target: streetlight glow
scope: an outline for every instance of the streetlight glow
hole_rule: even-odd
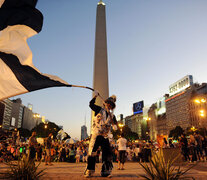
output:
[[[37,118],[41,117],[40,114],[34,114],[33,117]]]
[[[151,117],[146,118],[146,121],[150,121],[151,119]]]
[[[191,128],[192,131],[195,131],[196,129],[193,125]]]
[[[200,113],[203,114],[204,114],[204,110],[200,110]]]
[[[195,99],[194,102],[198,104],[200,104],[200,100],[199,99]]]
[[[203,98],[202,97],[201,102],[205,103],[206,101],[207,100]]]
[[[204,114],[200,114],[201,117],[204,117],[206,115]]]
[[[121,128],[125,125],[121,123],[120,123],[117,125]]]

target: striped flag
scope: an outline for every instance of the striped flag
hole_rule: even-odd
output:
[[[68,83],[55,76],[50,75],[46,74],[42,74],[33,64],[32,59],[32,53],[27,43],[27,39],[36,34],[40,32],[42,27],[43,21],[43,16],[41,12],[35,8],[37,0],[0,0],[0,100],[1,100],[17,95],[41,89],[50,87],[61,86],[65,86],[72,87]]]

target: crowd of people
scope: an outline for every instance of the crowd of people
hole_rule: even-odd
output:
[[[88,141],[80,141],[74,144],[65,144],[64,141],[52,140],[52,133],[46,139],[44,144],[36,143],[36,136],[35,131],[28,142],[22,142],[18,144],[14,144],[12,140],[5,140],[0,142],[0,162],[7,161],[16,160],[24,155],[37,161],[45,162],[46,165],[52,165],[52,162],[69,162],[74,163],[87,162],[88,152],[88,148],[89,146]],[[198,133],[196,133],[187,137],[183,133],[177,143],[172,143],[171,139],[168,140],[164,139],[162,148],[180,148],[180,151],[183,156],[183,160],[191,162],[200,161],[207,161],[207,142],[206,138],[202,136]],[[119,145],[120,138],[111,145],[112,150],[113,162],[119,162],[119,154],[122,162],[128,161],[135,162],[149,162],[149,158],[151,155],[151,151],[154,150],[155,151],[159,149],[158,143],[156,143],[141,141],[137,143],[125,140],[126,142],[126,147],[123,147],[123,145]],[[102,162],[102,152],[100,147],[96,154],[96,162]],[[124,169],[123,165],[120,163],[118,166],[119,169]]]
[[[46,165],[52,165],[52,162],[69,162],[74,163],[87,162],[89,142],[87,141],[80,141],[76,143],[72,144],[65,144],[64,141],[52,140],[52,133],[45,140],[44,144],[37,143],[35,131],[31,137],[30,136],[29,142],[21,142],[17,144],[14,144],[12,138],[0,141],[0,162],[15,160],[25,155],[32,159],[39,161],[45,162]],[[151,141],[147,142],[143,141],[135,142],[127,141],[123,136],[126,145],[120,144],[122,140],[121,138],[111,144],[113,158],[113,162],[118,162],[118,169],[124,169],[124,161],[139,162],[149,162],[149,157],[151,157],[151,150],[157,151],[160,147],[157,142],[152,143]],[[191,162],[202,161],[207,161],[207,139],[203,136],[196,132],[195,134],[187,136],[183,133],[176,144],[170,139],[167,141],[164,137],[163,142],[163,148],[180,148],[180,151],[183,156],[183,160]],[[101,148],[98,148],[96,155],[96,162],[102,162],[102,153]]]
[[[190,135],[188,139],[185,134],[182,134],[180,140],[181,152],[183,156],[184,161],[194,162],[199,161],[206,161],[207,153],[207,141],[206,137],[201,135],[197,132],[194,132],[196,133]]]

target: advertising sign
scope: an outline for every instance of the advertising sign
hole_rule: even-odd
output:
[[[15,119],[16,118],[12,117],[11,122],[11,126],[15,126]]]
[[[184,90],[193,84],[193,79],[192,75],[188,75],[184,77],[178,81],[169,86],[169,95],[171,96],[175,94]]]
[[[143,113],[144,101],[140,101],[133,104],[133,112],[134,114],[138,114]]]
[[[165,97],[160,98],[157,102],[157,106],[156,113],[157,116],[160,115],[164,114],[166,111]]]

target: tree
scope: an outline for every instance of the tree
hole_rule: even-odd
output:
[[[49,134],[52,133],[54,138],[55,137],[56,137],[57,134],[60,129],[55,123],[51,122],[50,122],[46,124],[42,123],[40,123],[40,124],[36,126],[31,130],[32,132],[35,131],[38,137],[44,137],[42,138],[48,137]]]
[[[207,132],[206,128],[205,127],[196,129],[195,127],[188,127],[186,130],[187,134],[186,132],[187,135],[194,134],[196,132],[198,132],[200,135],[205,136],[206,136]]]
[[[20,136],[24,136],[22,137],[26,138],[31,136],[31,131],[27,129],[23,128],[18,128],[18,129]]]
[[[121,133],[123,133],[123,136],[128,140],[135,140],[139,138],[138,134],[134,132],[132,132],[130,128],[126,125],[122,128],[122,131],[119,129],[116,131],[112,131],[112,132],[114,139],[118,139],[120,137]]]
[[[181,137],[181,133],[182,135],[184,131],[180,126],[176,126],[175,128],[170,131],[169,137],[172,137],[177,140],[180,135]]]

